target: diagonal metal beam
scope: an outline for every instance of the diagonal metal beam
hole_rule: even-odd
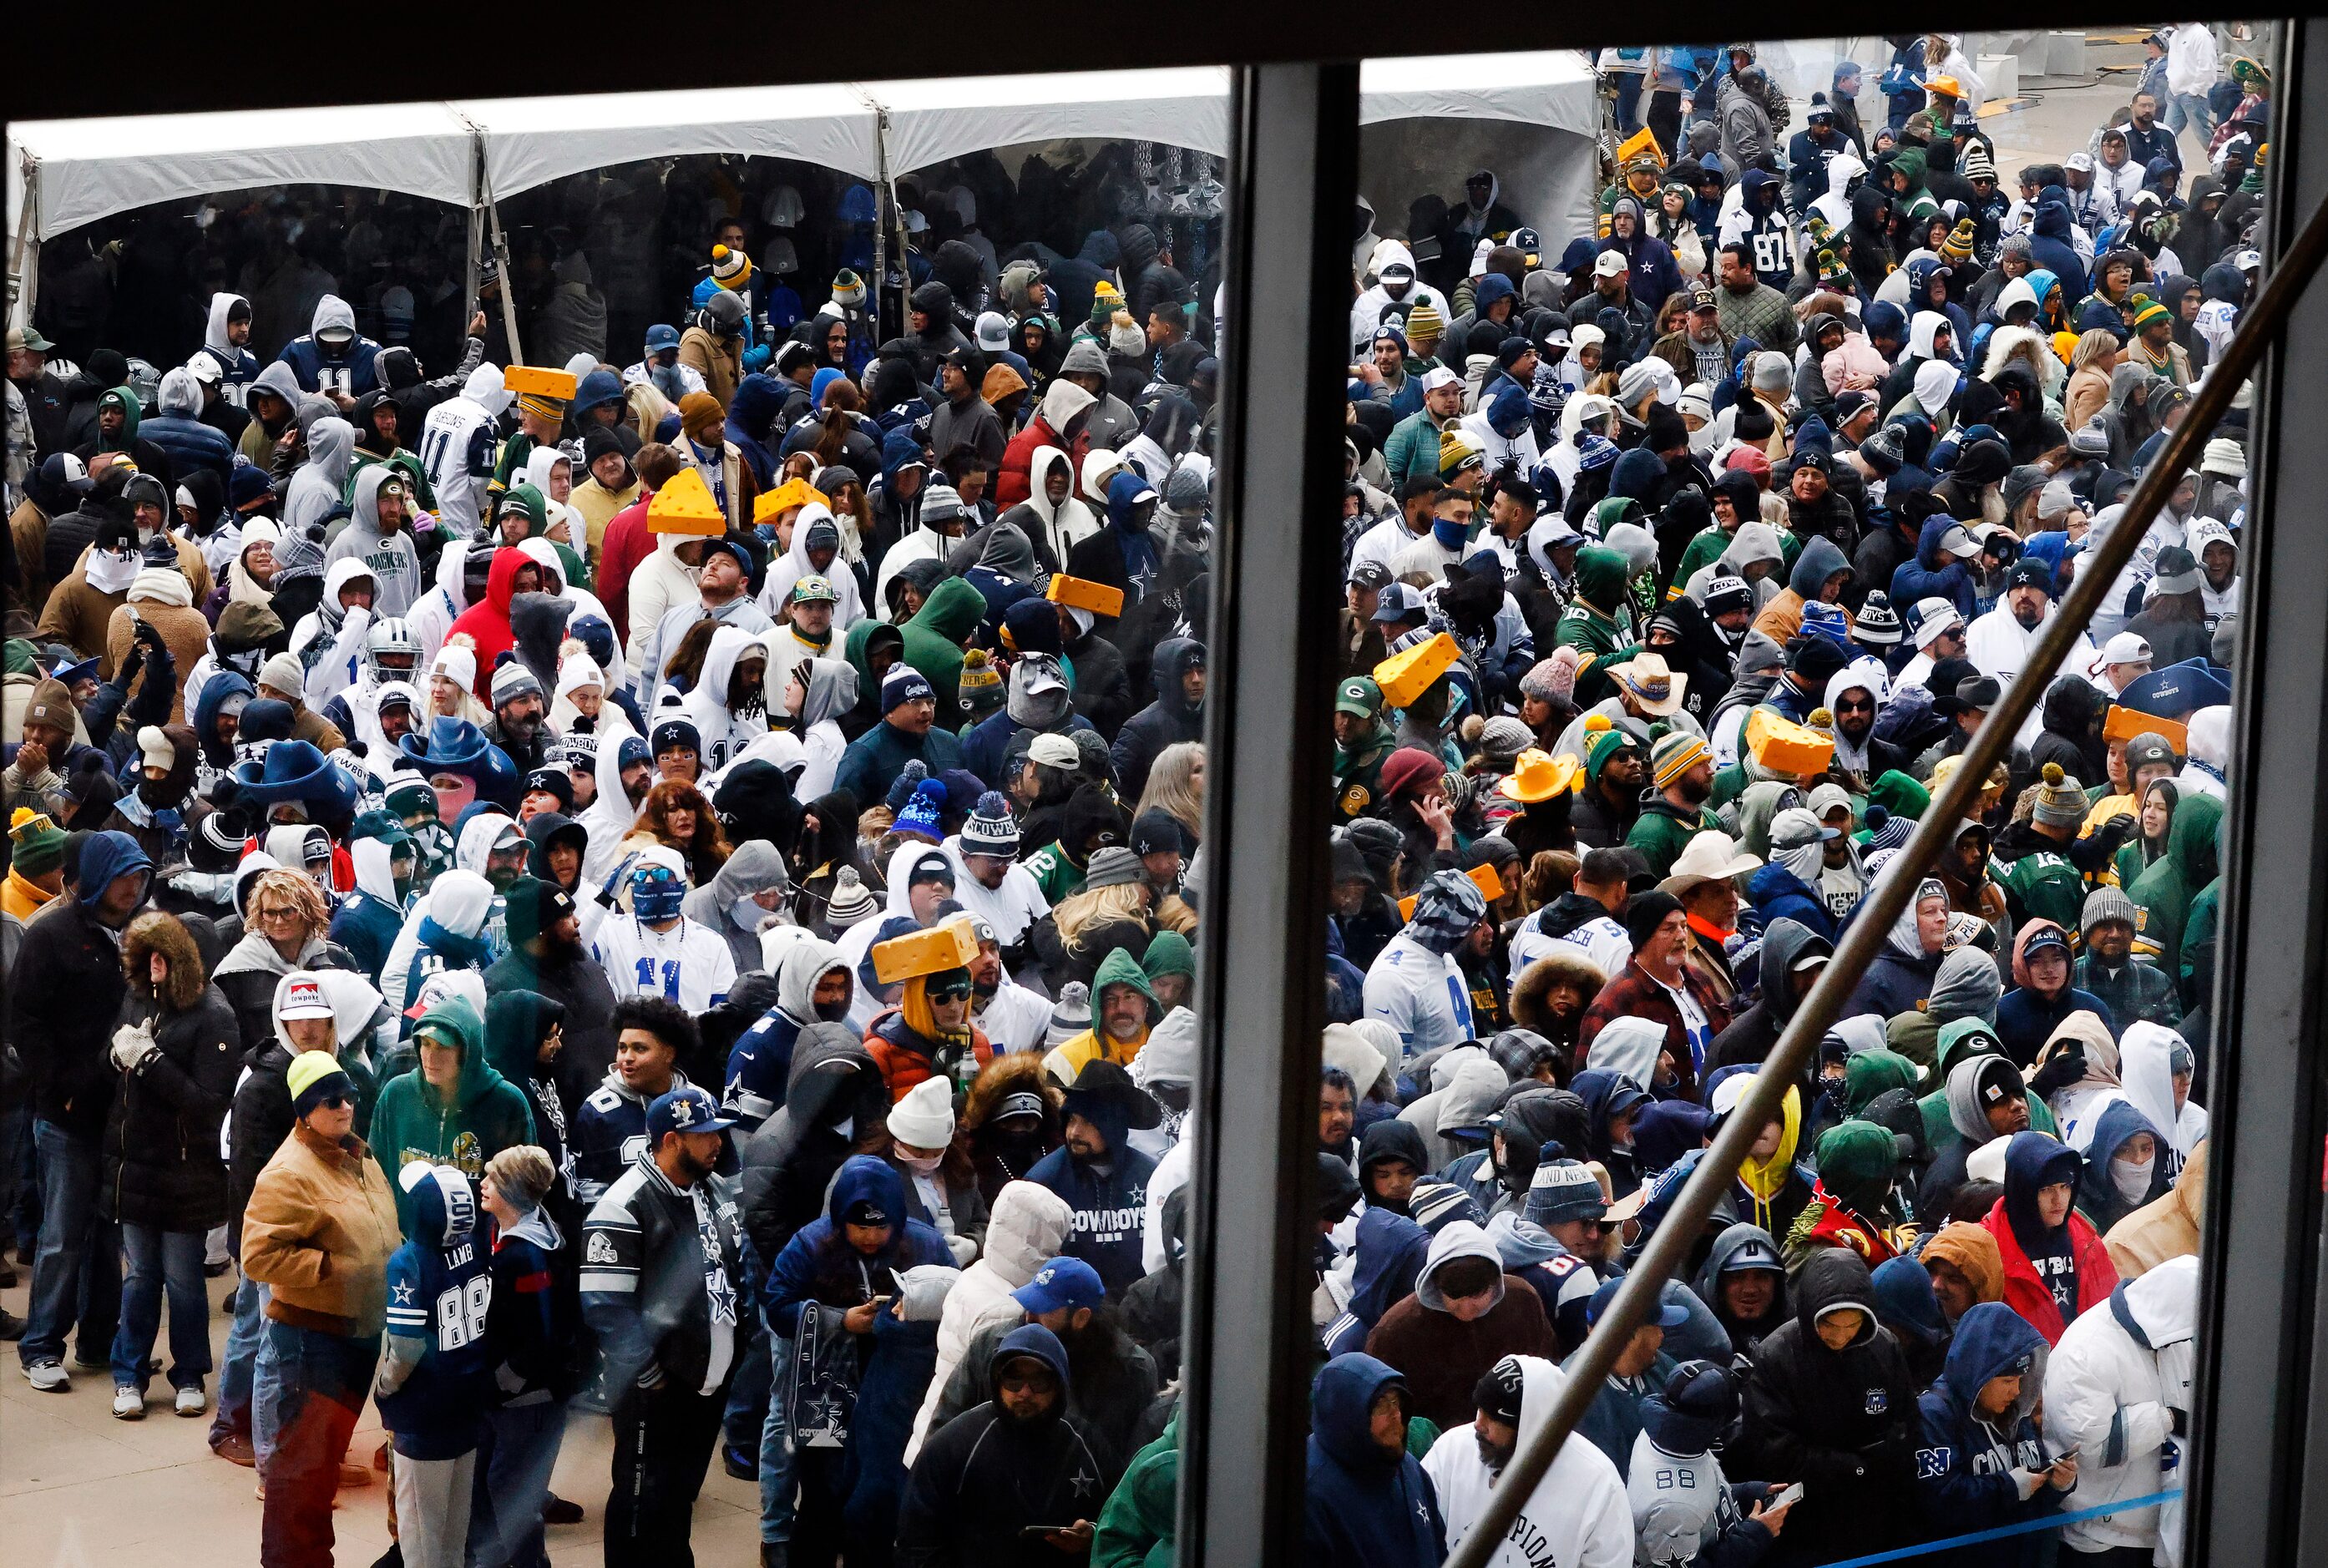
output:
[[[2328,249],[2328,201],[2314,210],[2209,373],[2186,418],[2154,460],[2104,543],[2086,557],[2069,596],[2051,617],[2021,678],[2007,687],[1902,850],[1857,915],[1834,955],[1608,1309],[1582,1347],[1545,1424],[1516,1454],[1481,1519],[1449,1559],[1448,1568],[1482,1568],[1605,1380],[1618,1356],[1687,1253],[1764,1124],[1778,1113],[1781,1097],[1839,1012],[1941,848],[2048,684],[2035,673],[2055,670],[2087,625],[2108,588],[2270,343],[2274,341]]]

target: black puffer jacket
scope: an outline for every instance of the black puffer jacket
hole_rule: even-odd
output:
[[[1137,801],[1144,792],[1150,769],[1160,752],[1174,743],[1204,739],[1203,702],[1187,703],[1182,686],[1184,674],[1203,662],[1205,650],[1193,639],[1171,638],[1158,645],[1152,667],[1156,699],[1123,724],[1114,741],[1112,755],[1119,796],[1128,801]]]
[[[859,1038],[844,1025],[819,1021],[802,1031],[794,1046],[784,1103],[746,1142],[741,1151],[738,1200],[744,1232],[763,1271],[796,1231],[823,1214],[827,1188],[853,1150],[852,1141],[839,1130],[845,1122],[855,1128],[872,1128],[886,1120],[890,1099],[878,1068]]]
[[[1746,1386],[1743,1431],[1725,1454],[1726,1467],[1741,1478],[1807,1484],[1803,1507],[1788,1519],[1790,1560],[1818,1562],[1892,1547],[1913,1512],[1912,1457],[1916,1428],[1914,1384],[1897,1340],[1876,1321],[1874,1287],[1863,1259],[1848,1249],[1821,1248],[1806,1263],[1793,1282],[1796,1315],[1760,1341]],[[1828,1349],[1815,1331],[1820,1315],[1847,1305],[1859,1310],[1863,1320],[1859,1336],[1841,1352]]]
[[[174,981],[159,1000],[137,986],[125,1000],[120,1021],[148,1026],[159,1053],[134,1072],[121,1075],[106,1131],[102,1211],[109,1220],[181,1233],[206,1231],[227,1217],[228,1175],[220,1157],[219,1135],[241,1066],[238,1030],[232,1010],[216,987],[202,983],[200,956],[183,926],[169,916],[149,916],[133,924],[124,945],[133,962],[147,951],[158,951],[168,960]]]

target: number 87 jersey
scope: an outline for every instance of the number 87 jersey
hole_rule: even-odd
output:
[[[386,1332],[376,1394],[383,1422],[394,1434],[398,1451],[414,1459],[452,1458],[474,1447],[476,1418],[489,1394],[493,1357],[486,1332],[492,1293],[489,1251],[478,1231],[476,1194],[467,1177],[456,1168],[414,1161],[399,1174],[413,1198],[412,1235],[392,1254],[386,1268]]]

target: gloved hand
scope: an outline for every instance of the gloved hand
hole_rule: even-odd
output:
[[[949,1235],[945,1238],[957,1268],[967,1268],[977,1260],[979,1250],[976,1241],[972,1238],[957,1234]]]
[[[619,892],[627,880],[630,873],[641,857],[641,852],[634,851],[625,856],[603,884],[598,895],[599,902],[610,909],[617,906]]]
[[[123,1025],[115,1031],[109,1056],[114,1066],[124,1074],[139,1072],[159,1051],[148,1027],[141,1023]]]
[[[2083,1079],[2086,1075],[2088,1064],[2081,1046],[2072,1045],[2048,1059],[2036,1072],[2030,1081],[2030,1086],[2044,1098]]]

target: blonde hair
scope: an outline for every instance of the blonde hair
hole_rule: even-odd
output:
[[[1201,841],[1203,824],[1204,787],[1197,774],[1197,766],[1205,757],[1203,742],[1178,742],[1167,746],[1156,756],[1137,811],[1160,810],[1180,823],[1193,838]]]
[[[514,1207],[530,1210],[539,1206],[556,1180],[557,1171],[546,1151],[536,1145],[521,1144],[502,1149],[487,1160],[483,1172]]]
[[[1055,925],[1062,942],[1073,943],[1088,928],[1114,921],[1131,922],[1145,925],[1148,922],[1148,901],[1150,890],[1144,882],[1112,886],[1094,890],[1079,891],[1065,897],[1054,910]]]
[[[258,914],[263,901],[271,895],[292,906],[311,936],[321,936],[328,928],[329,917],[319,886],[304,871],[278,869],[261,872],[251,887],[247,924],[249,930],[264,932],[265,927]]]

